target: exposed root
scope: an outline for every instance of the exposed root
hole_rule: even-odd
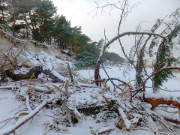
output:
[[[180,108],[180,103],[178,101],[170,100],[162,98],[144,98],[144,101],[152,105],[152,108],[150,109],[154,110],[158,105],[163,104],[175,106],[175,107]]]

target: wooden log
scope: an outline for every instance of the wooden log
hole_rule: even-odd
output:
[[[6,70],[5,73],[6,76],[14,80],[15,81],[17,81],[27,79],[34,79],[38,78],[38,76],[42,73],[43,73],[49,76],[49,78],[51,78],[53,82],[62,82],[60,83],[64,82],[64,81],[55,76],[50,70],[43,70],[42,66],[36,66],[31,69],[25,74],[16,74],[12,71],[14,70]]]
[[[58,82],[63,83],[64,81],[60,79],[56,76],[49,70],[44,70],[41,72],[49,76],[49,78],[51,78],[54,83]]]
[[[82,120],[82,117],[80,113],[77,109],[78,108],[70,107],[65,103],[63,103],[62,106],[63,110],[66,111],[67,118],[69,122],[74,124],[78,123],[81,118]]]
[[[171,119],[166,117],[164,118],[167,122],[168,121],[175,124],[180,125],[180,121],[179,120]]]
[[[7,77],[9,77],[14,80],[17,81],[25,79],[33,79],[38,78],[38,75],[42,73],[43,70],[41,66],[37,66],[31,69],[30,70],[27,74],[16,74],[11,70],[6,70],[5,73]]]
[[[118,107],[119,114],[120,114],[123,121],[123,123],[125,127],[125,129],[129,130],[131,127],[131,123],[128,119],[126,115],[121,107]]]
[[[143,100],[148,103],[152,105],[151,109],[154,110],[158,105],[163,104],[167,105],[171,105],[180,109],[180,102],[172,100],[161,98],[147,98],[145,96]]]

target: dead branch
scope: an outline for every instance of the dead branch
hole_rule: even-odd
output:
[[[106,126],[108,127],[102,127],[94,131],[91,131],[92,135],[101,135],[108,134],[113,130],[115,129],[111,126]]]
[[[110,78],[110,81],[114,87],[115,90],[115,87],[120,88],[118,89],[123,90],[111,80],[109,75],[104,66],[104,64],[102,64],[102,68],[107,76],[108,78],[109,80]],[[106,86],[107,82],[105,85],[105,88],[107,88],[107,84]]]
[[[29,95],[27,94],[25,98],[26,98],[26,106],[28,110],[29,113],[32,112],[32,109],[29,102]]]
[[[128,8],[127,10],[128,5],[128,1],[126,0],[124,0],[124,1],[121,12],[120,18],[118,24],[118,34],[116,35],[120,35],[121,26],[124,19],[127,15],[128,13]],[[135,65],[134,65],[132,60],[128,57],[126,53],[122,43],[119,37],[118,40],[118,41],[121,48],[122,52],[127,60],[129,61],[129,63],[135,67]]]
[[[158,74],[164,71],[169,70],[176,70],[180,71],[180,67],[165,67],[167,68],[163,68],[155,72],[154,72],[145,79],[142,83],[142,87],[137,89],[138,90],[134,90],[137,91],[133,94],[132,98],[133,97],[139,93],[141,92],[145,92],[146,89],[146,85],[147,81],[153,77],[153,76]],[[145,93],[143,95],[145,99]]]
[[[145,94],[144,92],[143,96],[143,100],[146,102],[150,103],[152,106],[151,110],[152,108],[152,110],[156,108],[157,106],[161,104],[172,105],[178,108],[180,108],[180,103],[177,101],[170,100],[162,98],[147,98],[146,99]],[[166,67],[168,68],[163,68],[159,70],[158,71],[153,73],[148,77],[147,78],[143,83],[143,91],[145,92],[146,82],[152,77],[155,75],[156,75],[164,71],[169,70],[179,70],[180,72],[180,67]]]
[[[44,107],[50,102],[51,102],[56,98],[53,98],[47,101],[45,101],[41,104],[39,106],[26,116],[20,120],[14,125],[10,127],[8,127],[4,129],[3,128],[0,132],[0,135],[10,135],[10,134],[15,132],[15,131],[26,123],[39,113],[42,109]]]
[[[180,125],[180,121],[178,120],[172,119],[165,117],[164,118],[165,120],[170,122],[176,124]]]
[[[109,47],[112,43],[116,41],[116,40],[125,36],[136,35],[145,35],[157,37],[161,38],[166,41],[167,40],[166,37],[163,36],[159,34],[148,32],[125,32],[123,33],[118,35],[111,39],[105,46],[105,48]]]
[[[49,76],[49,78],[51,78],[54,83],[58,82],[63,83],[64,81],[60,79],[56,76],[49,70],[42,70],[42,74],[43,73]]]
[[[171,133],[175,132],[174,131],[171,125],[170,126],[168,122],[167,124],[167,121],[161,116],[157,113],[153,111],[149,110],[146,110],[146,114],[147,114],[153,118],[154,119],[160,122],[160,124],[161,124]]]
[[[56,76],[49,70],[42,70],[44,69],[40,66],[36,66],[32,68],[25,74],[16,74],[12,71],[14,70],[6,70],[5,73],[7,77],[9,77],[15,81],[17,81],[25,79],[34,79],[38,78],[38,76],[42,73],[43,73],[49,76],[49,78],[51,78],[53,82],[62,82],[60,83],[64,82],[64,81],[60,79]]]
[[[62,107],[64,111],[65,109],[68,118],[70,122],[72,122],[74,124],[78,122],[79,122],[79,121],[82,117],[78,110],[76,109],[78,108],[73,107],[69,107],[66,103],[66,102],[62,104]]]
[[[121,107],[118,107],[118,111],[121,116],[122,120],[123,120],[123,124],[124,124],[126,129],[129,130],[131,126],[131,123],[128,119],[126,115]]]
[[[95,80],[92,82],[96,82],[94,83],[99,82],[104,82],[105,87],[107,88],[107,85],[108,81],[112,81],[115,80],[121,83],[128,88],[129,97],[130,101],[132,101],[132,97],[133,87],[129,84],[128,83],[117,78],[109,78],[107,79]]]
[[[24,40],[22,40],[13,36],[13,35],[5,31],[4,31],[2,27],[0,27],[0,36],[4,37],[6,39],[14,45],[20,45],[18,44],[23,45],[25,44]],[[26,42],[28,42],[27,40]]]
[[[67,65],[67,66],[69,74],[71,81],[71,83],[74,83],[74,80],[71,68],[68,62]]]
[[[17,81],[25,79],[33,79],[38,78],[39,74],[41,74],[43,70],[41,66],[35,66],[37,67],[32,67],[34,68],[30,69],[28,73],[24,74],[16,74],[12,72],[14,71],[10,70],[6,70],[5,72],[7,77],[9,77],[14,80]]]
[[[3,52],[1,52],[3,55],[5,60],[9,61],[9,63],[13,66],[11,67],[16,68],[17,64],[17,60],[14,58],[10,56],[9,56]]]
[[[111,106],[110,105],[105,103],[106,104],[98,105],[89,105],[77,107],[77,110],[82,113],[86,115],[89,115],[96,114],[102,110],[107,110],[109,106],[110,109],[110,106],[112,108],[113,108],[112,104]]]
[[[49,94],[53,92],[55,90],[53,88],[47,87],[45,84],[45,87],[49,90],[43,90],[32,86],[28,86],[29,90],[33,90],[37,92],[45,94]]]
[[[19,87],[0,87],[0,89],[5,90],[19,90],[21,88]]]
[[[5,70],[12,69],[16,69],[18,64],[17,59],[19,55],[20,55],[24,48],[24,47],[15,51],[14,48],[14,46],[10,46],[8,50],[7,49],[7,53],[5,53],[1,51],[0,52],[2,54],[1,58],[2,60],[0,70],[0,72],[4,72]]]
[[[107,48],[114,42],[119,39],[125,36],[136,35],[145,35],[157,37],[161,38],[165,41],[166,41],[166,37],[163,37],[162,35],[154,33],[148,32],[125,32],[121,34],[119,34],[113,38],[106,44],[103,46],[97,61],[96,63],[94,75],[94,80],[98,80],[100,79],[100,75],[99,73],[100,67],[102,60],[103,55],[106,49]],[[99,84],[97,81],[96,83],[97,87]]]
[[[53,84],[54,88],[55,88],[60,92],[62,92],[66,97],[67,95],[67,99],[70,95],[70,94],[68,90],[69,85],[68,81],[65,81],[62,87],[54,85]]]
[[[45,86],[48,90],[42,92],[45,94],[51,94],[54,90],[54,88],[50,87],[46,85]]]
[[[25,45],[24,45],[20,48],[15,48],[14,45],[11,45],[7,51],[7,53],[5,53],[2,51],[0,51],[1,55],[2,54],[1,58],[4,60],[2,60],[3,62],[1,64],[0,71],[2,72],[9,69],[16,69],[18,65],[18,60],[17,60],[20,54],[21,54],[25,47]]]
[[[70,82],[66,81],[63,86],[62,91],[63,91],[67,94],[64,94],[68,97],[70,97],[70,93],[68,89],[69,85],[69,83]]]
[[[180,102],[172,100],[170,100],[162,98],[148,98],[144,97],[143,101],[144,99],[144,102],[146,102],[152,105],[152,108],[150,109],[154,110],[158,105],[162,104],[171,105],[176,107],[180,109]]]
[[[124,81],[121,80],[116,78],[109,78],[105,80],[105,86],[106,86],[108,81],[113,80],[119,81],[121,83],[125,86],[128,87],[129,98],[131,102],[132,100],[132,95],[133,87]]]

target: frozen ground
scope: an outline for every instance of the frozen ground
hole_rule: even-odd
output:
[[[137,130],[129,132],[120,130],[116,128],[113,126],[113,122],[109,121],[108,123],[97,123],[96,120],[91,117],[84,117],[84,119],[77,124],[71,127],[68,127],[61,130],[63,131],[56,132],[52,131],[48,131],[46,127],[46,123],[51,119],[51,117],[47,115],[51,115],[52,114],[47,111],[43,110],[38,115],[16,131],[16,135],[94,135],[91,133],[95,132],[100,131],[107,128],[112,129],[113,129],[111,133],[108,135],[143,135],[145,134],[150,135],[154,135],[152,131],[148,130]],[[1,101],[0,108],[4,108],[0,110],[0,120],[3,120],[8,118],[12,116],[23,109],[23,104],[19,103],[16,99],[13,93],[9,91],[2,91],[4,92],[0,92],[1,96]],[[2,127],[4,125],[1,125],[1,129]]]
[[[115,119],[108,119],[105,121],[99,121],[100,118],[104,120],[102,114],[105,113],[101,110],[97,117],[92,116],[86,116],[81,113],[81,117],[80,121],[76,124],[68,126],[64,126],[60,124],[55,125],[53,120],[59,118],[58,120],[62,120],[63,115],[59,107],[49,106],[53,108],[45,108],[42,110],[31,120],[18,129],[16,131],[15,135],[145,135],[157,135],[156,131],[160,124],[152,121],[152,119],[146,123],[147,125],[141,127],[134,130],[127,131],[118,129],[115,124]],[[39,82],[28,81],[10,82],[0,85],[0,135],[1,135],[2,131],[9,127],[11,127],[20,121],[27,115],[28,106],[22,98],[24,95],[28,95],[29,90],[32,86],[35,90],[30,91],[34,98],[35,101],[30,104],[35,105],[40,104],[42,100],[50,98],[52,96],[59,94],[58,96],[62,96],[60,92],[65,87],[61,87],[65,84],[55,84],[51,82],[51,79],[46,76],[41,74],[37,80],[39,79]],[[20,60],[20,65],[25,63],[27,65],[31,67],[36,66],[41,66],[45,69],[51,70],[51,72],[59,78],[65,81],[70,80],[66,74],[67,70],[67,61],[72,67],[72,63],[68,61],[66,59],[67,57],[62,58],[62,54],[59,54],[59,50],[52,48],[46,48],[37,47],[29,43],[28,43],[23,54]],[[93,80],[94,70],[88,70],[82,70],[78,71],[80,77],[75,78],[77,84],[73,86],[69,86],[69,93],[68,102],[70,107],[77,107],[85,105],[99,105],[103,103],[104,97],[116,100],[116,95],[112,95],[116,92],[108,93],[103,93],[101,88],[97,88],[95,85],[91,84],[91,80]],[[176,99],[180,98],[180,90],[179,86],[180,82],[180,73],[175,73],[175,77],[169,80],[164,84],[163,89],[170,89],[170,91],[164,90],[159,91],[156,95],[153,94],[151,88],[147,90],[146,96],[157,97],[175,98]],[[110,77],[117,78],[130,83],[134,83],[135,72],[130,68],[126,66],[110,66],[105,68],[106,69]],[[0,45],[1,43],[0,49],[5,52],[12,44],[4,39],[0,39]],[[143,104],[145,106],[143,109],[150,111],[150,105],[144,104],[138,101],[135,107],[138,111],[138,107]],[[121,102],[120,96],[124,97],[118,94],[118,98],[121,104],[120,105],[126,109],[130,106],[129,102]],[[41,92],[44,92],[52,88],[56,89],[54,88],[59,87],[59,91],[55,90],[50,94],[42,94]],[[107,77],[104,71],[101,68],[101,75],[102,79]],[[165,133],[162,135],[180,135],[179,129],[175,134],[171,134]],[[4,88],[12,88],[14,87],[20,87],[19,91],[16,89],[11,89],[9,90]],[[29,71],[26,69],[23,71],[16,71],[21,73]],[[139,118],[138,116],[128,120],[135,120]],[[171,107],[168,111],[175,111]],[[103,133],[103,131],[112,131],[107,133]],[[32,106],[34,110],[38,106]],[[179,114],[173,114],[175,115],[179,118]],[[25,114],[21,113],[26,110]],[[52,129],[60,129],[57,131]],[[148,82],[149,87],[151,82]],[[39,92],[35,92],[36,90],[41,91]],[[51,126],[58,126],[55,128]],[[133,113],[131,115],[135,116]],[[164,132],[166,132],[163,127]],[[127,111],[128,113],[131,111]],[[82,87],[80,86],[85,85]]]
[[[152,89],[148,89],[147,91],[148,91],[147,95],[149,96],[164,97],[180,97],[180,72],[175,72],[174,75],[174,77],[170,78],[168,81],[163,84],[162,89],[166,89],[165,90],[161,90],[157,93],[154,96]],[[129,82],[133,85],[135,83],[131,80],[135,80],[135,71],[131,68],[124,65],[125,66],[120,66],[122,65],[118,66],[106,67],[106,71],[107,71],[109,76],[112,78],[118,78],[124,81]],[[94,74],[94,70],[92,69],[88,69],[90,70],[82,70],[78,71],[79,75],[83,78],[93,80]],[[108,78],[106,74],[102,68],[100,71],[101,78]],[[149,87],[151,84],[150,80],[148,83]],[[150,72],[150,69],[149,70]]]
[[[153,129],[138,129],[130,131],[126,131],[118,129],[114,124],[114,119],[103,122],[99,122],[94,118],[90,116],[86,116],[82,114],[82,119],[76,124],[69,127],[61,127],[61,130],[57,131],[51,130],[48,128],[51,122],[54,117],[54,112],[50,109],[42,109],[40,113],[27,123],[21,127],[16,131],[16,135],[93,135],[106,129],[112,131],[107,134],[110,135],[154,135]],[[69,91],[73,94],[70,97],[69,104],[76,105],[76,106],[81,105],[87,104],[91,105],[97,104],[101,104],[102,99],[101,90],[91,83],[93,79],[94,70],[81,70],[77,72],[81,77],[75,79],[83,80],[82,82],[78,82],[76,87],[72,87]],[[20,100],[17,96],[16,90],[0,89],[0,134],[1,130],[16,123],[16,122],[24,116],[20,116],[18,120],[16,117],[14,118],[11,117],[16,116],[22,111],[27,110],[26,104]],[[51,70],[53,74],[54,74],[59,78],[63,80],[69,80],[69,77],[67,77],[65,72],[67,72],[66,66],[68,61],[63,60],[58,58],[54,55],[49,55],[47,52],[43,51],[38,53],[34,52],[24,52],[24,59],[29,65],[38,66],[40,65],[47,69]],[[110,76],[115,78],[119,78],[124,81],[129,81],[134,80],[135,72],[130,68],[126,66],[116,66],[112,67],[106,67],[107,71]],[[29,85],[39,90],[47,90],[46,86],[51,87],[54,85],[59,86],[62,84],[56,84],[50,83],[46,76],[40,75],[39,78],[47,81],[47,83],[42,83],[42,84],[30,82],[10,82],[6,84],[2,84],[1,88],[9,87],[20,86],[22,91],[26,93],[27,85]],[[163,96],[180,97],[180,93],[176,91],[179,89],[180,75],[178,72],[175,77],[165,83],[164,87],[168,87],[170,89],[177,90],[174,92],[161,91],[158,95]],[[106,74],[105,74],[101,68],[101,74],[102,78],[107,78]],[[81,84],[86,86],[84,88],[80,88]],[[86,83],[83,83],[86,80],[90,81]],[[17,72],[26,72],[26,70],[22,71]],[[68,63],[72,66],[71,62]],[[151,93],[149,91],[149,96]],[[43,98],[47,98],[46,96]]]
[[[87,117],[83,116],[83,118],[79,123],[74,125],[71,127],[63,127],[61,131],[55,132],[52,130],[47,130],[47,123],[53,118],[50,116],[54,114],[50,111],[43,109],[38,115],[16,131],[16,135],[93,135],[94,132],[100,131],[106,128],[112,129],[112,132],[109,133],[109,135],[143,135],[145,134],[150,135],[154,135],[153,131],[149,129],[138,130],[130,131],[131,132],[123,131],[118,129],[113,126],[114,123],[111,121],[109,121],[105,123],[97,123],[97,120],[91,117]],[[15,96],[14,92],[10,90],[5,90],[1,89],[0,92],[0,109],[1,107],[0,115],[0,119],[1,121],[11,117],[15,115],[26,108],[23,102],[19,101]],[[134,75],[134,72],[130,69],[127,70],[127,73],[121,70],[127,67],[108,67],[107,70],[110,76],[113,77],[118,77],[126,81],[130,81]],[[95,98],[100,96],[95,95],[95,97],[91,96],[87,96],[91,94],[93,95],[93,91],[86,92],[84,93],[83,91],[73,95],[72,100],[72,102],[80,102],[82,103],[87,101],[87,97],[89,102],[92,97],[92,103],[97,103],[97,99]],[[177,76],[171,80],[170,80],[164,85],[175,90],[178,90],[180,76],[178,73]],[[82,70],[77,72],[81,75],[81,77],[88,79],[93,79],[93,70]],[[180,97],[180,93],[178,92],[170,92],[167,94],[168,93],[164,91],[160,92],[160,93],[164,95],[169,95],[173,96]],[[106,79],[106,74],[102,72],[102,77]],[[9,123],[13,124],[16,120],[13,120]],[[7,126],[0,123],[0,127]]]

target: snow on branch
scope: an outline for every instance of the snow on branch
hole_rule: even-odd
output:
[[[127,130],[129,130],[131,126],[131,123],[128,119],[126,115],[121,107],[118,107],[118,111],[120,114],[123,120],[124,124],[125,125]]]
[[[0,133],[0,135],[8,135],[15,132],[15,131],[30,120],[40,112],[42,108],[46,106],[49,102],[53,101],[55,98],[53,98],[47,101],[45,101],[41,104],[39,106],[26,116],[17,122],[16,124],[1,130]]]
[[[166,37],[163,36],[159,34],[147,32],[125,32],[123,33],[118,35],[113,38],[104,46],[106,48],[110,46],[108,45],[110,45],[114,42],[120,38],[122,38],[124,36],[137,35],[146,35],[150,36],[159,37],[163,39],[163,40],[167,40]]]
[[[100,76],[99,71],[103,55],[106,49],[107,48],[113,43],[117,40],[125,36],[136,35],[144,35],[158,37],[164,40],[165,41],[167,40],[166,37],[163,36],[159,34],[148,32],[125,32],[121,34],[119,34],[113,38],[107,43],[103,46],[102,46],[100,54],[96,63],[94,75],[94,79],[95,81],[100,79]],[[96,82],[97,87],[99,84],[99,82]]]

